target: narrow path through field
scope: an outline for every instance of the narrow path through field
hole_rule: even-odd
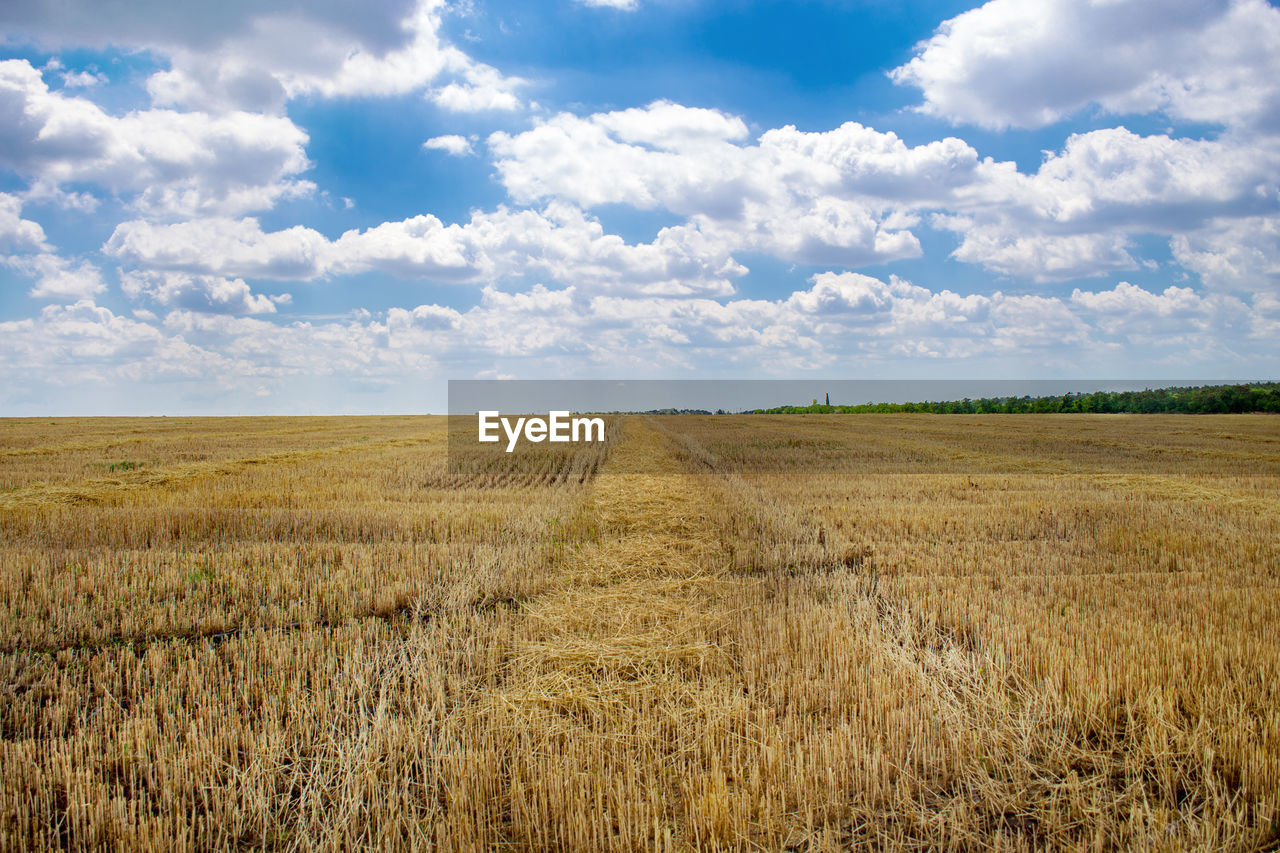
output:
[[[524,625],[510,652],[502,685],[489,691],[469,713],[487,716],[485,728],[504,732],[508,792],[479,792],[509,795],[508,840],[545,848],[603,849],[644,843],[659,847],[698,845],[728,834],[731,827],[714,825],[715,809],[707,809],[708,760],[723,738],[745,737],[741,691],[735,707],[725,705],[724,678],[733,668],[724,630],[731,612],[725,598],[735,582],[725,576],[726,561],[707,518],[707,497],[691,474],[683,472],[661,436],[634,419],[593,487],[592,508],[601,528],[600,537],[577,552],[549,591],[524,607]]]

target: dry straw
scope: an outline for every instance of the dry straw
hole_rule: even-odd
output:
[[[0,848],[534,850],[841,849],[1270,849],[1280,842],[1280,522],[1275,420],[1251,417],[790,417],[634,418],[613,426],[608,445],[537,456],[517,471],[462,477],[445,466],[445,421],[425,418],[0,422],[0,690]]]

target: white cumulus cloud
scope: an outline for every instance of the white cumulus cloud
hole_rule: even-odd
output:
[[[287,118],[240,112],[212,115],[148,109],[114,117],[87,99],[49,90],[38,71],[24,60],[0,61],[0,165],[36,182],[51,184],[90,183],[114,193],[128,194],[138,210],[161,215],[235,213],[272,207],[279,199],[309,193],[314,185],[296,177],[310,166],[304,151],[308,136]]]
[[[258,314],[275,313],[277,303],[287,304],[290,300],[287,294],[280,297],[270,297],[253,293],[248,285],[241,279],[196,275],[179,272],[130,271],[121,276],[121,290],[131,298],[147,297],[162,305],[196,311],[235,314]]]
[[[719,243],[689,226],[663,229],[650,244],[628,244],[572,205],[554,203],[541,210],[476,212],[466,224],[447,224],[427,214],[346,233],[333,240],[303,225],[266,233],[256,219],[211,219],[161,225],[138,219],[119,224],[103,248],[106,253],[130,267],[204,275],[301,280],[377,271],[408,279],[462,282],[481,282],[540,273],[593,292],[610,290],[675,296],[696,293],[727,294],[733,291],[731,280],[746,272]]]
[[[1093,104],[1117,114],[1163,111],[1179,119],[1235,125],[1274,124],[1280,105],[1280,11],[1263,0],[1110,0],[1106,3],[1071,0],[993,0],[943,23],[932,37],[919,45],[914,58],[891,73],[896,82],[921,88],[925,111],[947,119],[994,128],[1043,126],[1059,121]]]
[[[97,266],[85,260],[74,261],[53,253],[46,252],[37,254],[8,256],[0,259],[6,265],[23,275],[35,280],[35,286],[28,292],[34,298],[50,298],[73,299],[90,297],[105,290],[106,285]]]
[[[0,251],[47,251],[50,247],[46,241],[45,232],[39,223],[21,217],[23,203],[19,197],[10,194],[0,193]]]
[[[1262,292],[1275,296],[1280,295],[1280,216],[1257,216],[1238,219],[1217,219],[1198,230],[1174,236],[1171,242],[1171,249],[1176,262],[1196,273],[1206,285],[1217,290]]]
[[[288,99],[308,95],[327,97],[395,96],[458,83],[470,87],[472,103],[486,90],[489,101],[519,102],[514,92],[524,83],[472,59],[440,36],[441,17],[450,11],[443,0],[388,0],[376,3],[323,2],[302,4],[289,0],[234,0],[213,4],[175,4],[150,0],[124,4],[105,4],[91,0],[67,0],[61,3],[18,2],[5,10],[7,34],[13,39],[25,38],[50,46],[143,48],[169,60],[170,68],[155,73],[147,82],[154,104],[215,112],[236,111],[278,112]]]
[[[767,132],[753,143],[740,117],[658,101],[644,108],[580,117],[561,113],[520,134],[494,133],[489,140],[500,178],[514,200],[524,203],[555,197],[587,207],[620,203],[644,209],[660,208],[688,218],[690,225],[723,244],[727,250],[751,250],[809,263],[871,264],[919,255],[921,245],[909,229],[916,220],[902,213],[914,204],[945,203],[995,165],[979,159],[973,148],[955,138],[909,148],[899,137],[851,122],[824,133],[806,133],[789,126]]]
[[[452,156],[468,156],[476,154],[468,138],[459,135],[451,134],[430,138],[423,142],[423,149],[444,151]]]

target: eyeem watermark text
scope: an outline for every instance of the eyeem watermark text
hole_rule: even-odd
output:
[[[537,443],[545,441],[560,443],[587,441],[604,441],[605,423],[602,417],[571,417],[569,411],[550,411],[546,417],[530,416],[502,417],[498,411],[478,411],[478,441],[484,443],[500,442],[499,428],[505,433],[507,441],[506,452],[512,453],[521,437],[530,442]]]

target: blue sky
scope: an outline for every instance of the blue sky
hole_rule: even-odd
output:
[[[217,4],[18,2],[0,14],[0,415],[439,411],[447,378],[1273,378],[1280,364],[1280,10],[1264,0],[993,0],[987,3],[813,2],[398,0],[377,4],[225,1]]]

